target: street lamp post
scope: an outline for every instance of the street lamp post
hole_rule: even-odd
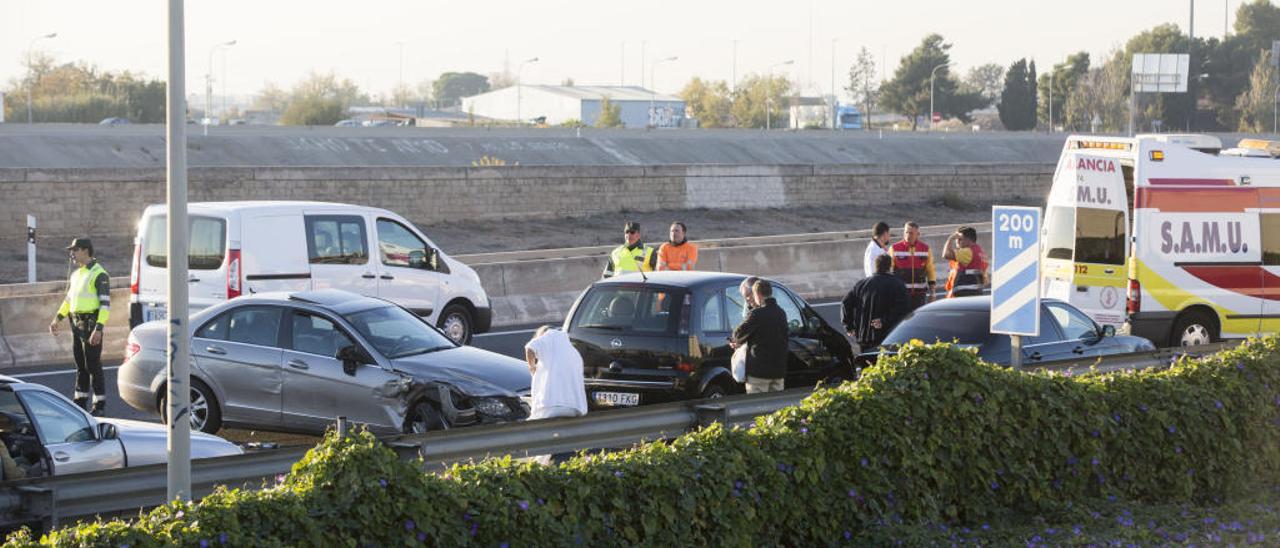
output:
[[[654,101],[656,93],[654,88],[656,87],[655,82],[656,67],[663,62],[675,61],[679,58],[676,55],[662,59],[656,60],[652,63],[649,77],[650,87],[650,93],[651,97],[649,107],[649,126],[655,126],[654,117],[655,113]]]
[[[393,96],[397,95],[403,88],[403,71],[404,49],[404,41],[399,41],[394,44],[398,47],[398,75],[396,92]]]
[[[928,115],[929,117],[929,131],[933,131],[934,124],[933,120],[934,114],[934,80],[937,70],[938,70],[949,65],[949,63],[944,63],[932,68],[930,76],[930,110]]]
[[[837,113],[838,103],[836,100],[837,93],[835,83],[835,67],[836,45],[838,38],[832,38],[831,42],[832,46],[831,53],[831,87],[830,114],[831,128],[833,131],[837,129]]]
[[[780,66],[792,65],[795,60],[788,60],[770,66],[768,73],[768,82],[766,98],[766,130],[771,130],[771,111],[773,84],[773,70]]]
[[[206,76],[206,93],[205,110],[203,124],[203,135],[208,136],[208,127],[211,121],[212,105],[212,66],[214,54],[219,48],[234,46],[237,40],[232,40],[217,44],[210,48],[208,56],[208,62]]]
[[[518,66],[517,75],[517,125],[523,125],[522,110],[522,71],[525,64],[539,61],[539,57],[534,57],[521,62]]]
[[[42,39],[51,39],[56,37],[58,33],[55,32],[36,37],[31,40],[27,51],[27,59],[29,78],[27,89],[27,122],[29,125],[33,123],[32,104],[32,89],[35,83],[35,77],[32,65],[33,61],[33,50],[36,42]]]

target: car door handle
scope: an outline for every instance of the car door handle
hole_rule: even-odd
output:
[[[1113,274],[1115,273],[1115,269],[1109,269],[1104,269],[1104,273],[1107,274]]]
[[[362,274],[362,278],[367,279],[372,279],[376,278],[376,274],[365,272],[367,273]]]
[[[188,278],[188,283],[197,283],[201,281],[199,280],[201,279],[192,277],[193,278]]]
[[[1076,287],[1077,292],[1087,292],[1089,287],[1085,286],[1077,286],[1077,289]]]
[[[205,351],[211,354],[220,355],[224,355],[227,353],[225,349],[217,346],[206,346]]]
[[[1030,360],[1037,361],[1041,360],[1042,358],[1041,354],[1037,351],[1030,354],[1028,357]]]
[[[393,280],[394,276],[387,274],[383,274],[379,277],[384,280]]]
[[[1076,354],[1082,354],[1086,351],[1085,350],[1082,346],[1078,346],[1073,348],[1072,352]]]
[[[54,459],[58,462],[66,462],[70,460],[70,456],[67,452],[58,451],[53,454]]]
[[[309,365],[304,361],[298,359],[288,360],[287,365],[296,369],[304,370],[309,369]]]

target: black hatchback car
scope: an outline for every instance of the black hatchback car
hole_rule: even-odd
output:
[[[990,333],[990,296],[975,296],[940,300],[922,307],[906,318],[888,334],[880,349],[860,354],[858,362],[863,363],[873,362],[882,351],[890,351],[914,338],[927,343],[952,342],[961,346],[975,348],[982,359],[991,363],[1009,365],[1012,357],[1010,336]],[[1040,315],[1040,335],[1022,337],[1023,366],[1035,366],[1057,361],[1081,359],[1116,354],[1156,350],[1148,339],[1134,336],[1116,335],[1113,328],[1100,326],[1085,314],[1068,303],[1055,299],[1042,299]]]
[[[585,382],[590,405],[597,407],[632,406],[666,401],[722,396],[744,390],[731,376],[729,336],[746,314],[739,286],[746,275],[711,272],[657,272],[644,275],[629,274],[595,282],[578,298],[563,326],[583,358]],[[790,332],[790,350],[786,386],[792,388],[854,378],[852,347],[845,335],[830,326],[802,299],[786,287],[774,282],[774,297],[786,314]]]

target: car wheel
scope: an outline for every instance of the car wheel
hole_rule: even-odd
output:
[[[439,317],[437,325],[449,338],[460,344],[469,344],[472,339],[472,321],[469,313],[465,307],[457,304],[453,304],[446,307]]]
[[[713,382],[703,389],[701,394],[701,398],[708,399],[716,399],[724,397],[728,395],[727,389],[721,384]]]
[[[221,428],[222,422],[220,407],[210,388],[200,380],[192,378],[191,383],[189,416],[192,430],[212,434],[216,433]],[[167,387],[163,387],[165,391],[159,401],[159,411],[163,422],[167,423]]]
[[[1175,323],[1170,338],[1169,345],[1176,347],[1195,346],[1209,344],[1219,339],[1216,317],[1199,310],[1193,310],[1181,314]]]
[[[410,434],[427,432],[439,430],[446,430],[450,428],[448,421],[432,403],[425,401],[420,401],[412,407],[410,414],[406,419],[405,432]]]

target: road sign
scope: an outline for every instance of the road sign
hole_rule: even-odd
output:
[[[942,120],[942,116],[940,112],[933,112],[932,115],[932,121],[936,123],[937,122],[941,122]]]
[[[1013,335],[1039,336],[1040,258],[1040,236],[1041,210],[1035,207],[993,206],[992,211],[993,232],[992,249],[992,288],[990,324],[991,332]]]

